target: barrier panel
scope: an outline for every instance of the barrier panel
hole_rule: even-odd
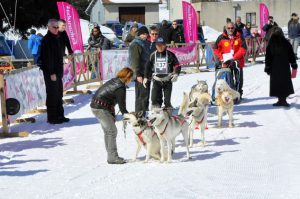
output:
[[[6,99],[11,98],[17,99],[20,104],[20,111],[15,115],[8,117],[9,122],[12,122],[34,108],[44,105],[46,100],[46,92],[44,80],[42,71],[37,67],[32,68],[25,68],[17,70],[11,71],[10,73],[4,74],[5,95]]]
[[[196,44],[192,44],[190,45],[186,45],[179,48],[173,47],[168,48],[169,51],[173,52],[176,56],[180,64],[183,65],[198,61],[198,55],[199,57],[198,48],[197,50],[198,45]]]
[[[4,137],[21,136],[27,136],[28,132],[16,133],[9,133],[9,124],[17,120],[24,114],[44,105],[46,101],[46,92],[43,73],[39,67],[28,67],[6,72],[0,74],[0,90],[1,108],[0,110],[2,114],[1,120],[2,126],[2,135],[0,132],[0,137]],[[72,88],[77,91],[77,86],[93,82],[97,82],[101,83],[99,68],[99,64],[100,60],[99,51],[87,52],[83,54],[77,54],[72,56],[72,61],[65,61],[64,66],[64,77],[63,75],[64,90]],[[6,108],[6,101],[9,97],[15,99],[20,103],[20,109],[18,113],[14,115],[8,115]],[[89,66],[89,70],[85,70],[85,66]]]
[[[128,50],[102,50],[101,56],[102,58],[100,63],[101,79],[104,80],[108,80],[116,76],[117,72],[121,69],[127,66],[128,66]]]

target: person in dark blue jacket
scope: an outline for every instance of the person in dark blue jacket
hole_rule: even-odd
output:
[[[243,30],[243,36],[246,40],[247,39],[253,38],[253,37],[251,33],[251,23],[248,22]]]

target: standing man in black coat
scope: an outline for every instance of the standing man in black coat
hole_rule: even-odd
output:
[[[241,22],[241,18],[239,15],[236,19],[235,28],[236,26],[236,31],[240,33],[241,36],[243,36],[243,29],[245,28],[245,24]]]
[[[73,52],[70,42],[69,38],[65,30],[66,26],[66,21],[62,19],[61,18],[58,22],[59,32],[61,43],[61,50],[64,57],[66,55],[65,50],[66,46],[68,50],[68,55],[73,54]]]
[[[178,26],[177,22],[175,19],[172,23],[172,27],[170,28],[171,34],[171,41],[173,41],[175,43],[184,43],[184,37],[183,28]]]
[[[268,22],[263,26],[262,30],[266,32],[265,39],[268,43],[269,38],[270,40],[270,35],[271,31],[270,30],[274,27],[278,27],[278,24],[273,20],[273,16],[269,16],[268,18]]]
[[[292,84],[290,67],[297,69],[297,65],[292,46],[284,36],[283,31],[278,27],[274,27],[271,31],[269,43],[266,50],[266,54],[265,71],[270,77],[270,96],[278,97],[278,102],[272,105],[275,106],[283,106],[287,107],[291,106],[287,103],[286,99],[289,95],[294,93],[293,84]]]
[[[60,37],[58,29],[58,23],[56,19],[50,19],[48,22],[48,31],[42,41],[41,48],[41,55],[42,67],[41,67],[43,71],[46,88],[46,92],[47,96],[46,98],[47,114],[48,122],[51,124],[60,124],[64,122],[69,122],[69,118],[64,117],[64,111],[62,98],[63,96],[63,84],[62,80],[63,74],[63,57]]]
[[[163,20],[161,24],[161,26],[159,30],[159,37],[163,38],[166,43],[166,44],[170,44],[171,42],[171,30],[168,25],[168,22],[165,20]]]

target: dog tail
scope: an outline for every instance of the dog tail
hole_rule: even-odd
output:
[[[240,100],[240,93],[232,89],[231,88],[231,92],[233,96],[233,99],[237,99]]]
[[[187,93],[184,92],[183,95],[183,99],[181,104],[180,107],[178,114],[179,115],[184,115],[188,105],[188,97]]]

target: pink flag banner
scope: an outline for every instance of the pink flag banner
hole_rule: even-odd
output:
[[[265,36],[265,33],[262,29],[264,25],[268,22],[269,12],[268,7],[263,3],[261,3],[259,4],[260,8],[260,25],[261,33],[262,37]]]
[[[192,45],[179,48],[168,48],[169,51],[173,52],[176,56],[178,60],[181,65],[186,64],[188,64],[194,62],[198,60],[197,45],[198,44],[192,44]]]
[[[183,16],[183,22],[184,28],[185,42],[188,43],[197,43],[198,41],[197,21],[197,14],[194,8],[190,3],[183,1],[182,0]]]
[[[64,63],[64,74],[62,79],[63,81],[63,85],[64,91],[65,91],[71,88],[72,86],[73,88],[75,77],[74,71],[72,67],[72,63],[70,62],[67,63]]]
[[[66,22],[66,31],[69,37],[72,48],[74,52],[74,54],[83,54],[84,50],[82,36],[80,23],[80,19],[77,11],[73,6],[68,3],[64,2],[57,2],[58,9],[60,17],[60,18],[65,20]],[[81,59],[77,59],[76,62],[76,71],[78,75],[80,72],[80,64],[81,60],[82,62],[85,60]],[[86,65],[83,64],[83,70],[85,73],[86,69]]]

